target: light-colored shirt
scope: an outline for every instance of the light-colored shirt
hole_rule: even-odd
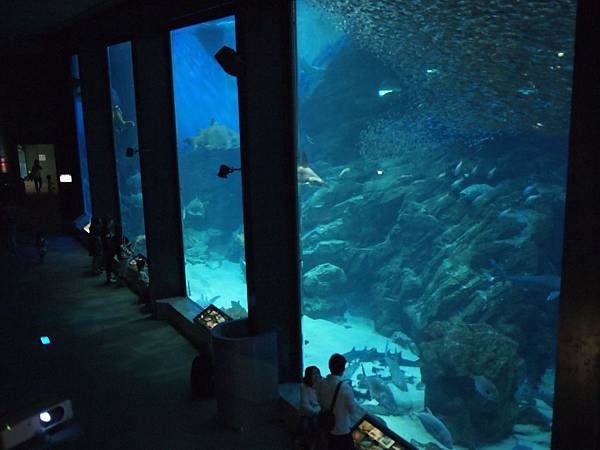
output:
[[[305,416],[314,416],[320,412],[320,408],[317,396],[317,392],[315,388],[307,385],[305,383],[301,383],[301,394],[300,415]]]
[[[340,387],[338,395],[333,410],[335,417],[335,424],[330,434],[339,435],[349,434],[351,430],[351,423],[350,416],[354,414],[355,406],[354,394],[351,385],[349,381],[344,381]],[[330,374],[320,384],[318,394],[319,404],[323,410],[329,410],[338,384],[343,378]]]

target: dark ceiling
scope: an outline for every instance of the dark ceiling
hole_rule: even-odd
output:
[[[43,51],[43,43],[46,35],[60,30],[84,18],[88,18],[117,4],[124,0],[0,0],[0,53],[34,53]]]

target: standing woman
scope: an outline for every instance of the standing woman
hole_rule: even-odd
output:
[[[314,450],[317,444],[319,435],[318,416],[321,409],[319,405],[317,394],[317,390],[322,378],[318,366],[310,366],[305,368],[305,373],[302,381],[301,388],[300,421],[300,431],[299,429],[301,448]]]
[[[35,189],[37,193],[40,193],[42,188],[42,178],[41,171],[42,173],[42,168],[38,159],[35,159],[29,175],[30,179],[34,181]]]

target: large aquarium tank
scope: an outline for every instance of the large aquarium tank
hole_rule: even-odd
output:
[[[351,380],[361,412],[372,413],[419,448],[496,449],[550,449],[559,304],[575,17],[576,1],[528,2],[299,0],[297,4],[298,132],[298,174],[301,221],[303,358],[305,366],[316,364],[326,374],[329,355],[341,352],[349,361],[344,377]]]
[[[223,45],[236,49],[235,24],[234,15],[171,31],[171,46],[182,222],[186,280],[188,297],[203,307],[213,304],[235,318],[247,317],[247,294],[244,249],[244,236],[241,179],[238,169],[241,163],[237,80],[224,72],[213,56]],[[219,171],[222,165],[230,168]]]
[[[87,156],[87,147],[86,142],[81,89],[78,55],[72,55],[70,59],[70,63],[72,86],[73,105],[74,109],[75,123],[78,151],[80,166],[83,206],[84,209],[83,214],[90,218],[92,214],[92,208],[89,176]]]
[[[107,47],[110,87],[114,144],[121,218],[121,224],[123,228],[123,234],[132,244],[133,253],[147,255],[146,251],[143,204],[138,142],[134,79],[133,70],[131,42],[124,42]]]

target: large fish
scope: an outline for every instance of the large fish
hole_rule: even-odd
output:
[[[494,383],[484,376],[479,375],[471,377],[474,383],[474,387],[477,392],[485,399],[494,403],[498,402],[499,397],[499,393],[497,388]]]
[[[384,352],[378,352],[376,348],[367,349],[365,346],[363,350],[357,350],[354,346],[350,351],[343,354],[347,361],[351,361],[358,359],[363,362],[372,362],[377,361],[383,364],[386,364],[385,357],[386,356]],[[396,352],[396,361],[399,366],[414,367],[420,367],[419,360],[410,360],[403,358],[401,352]]]
[[[393,394],[387,384],[378,376],[373,375],[368,377],[365,372],[364,366],[361,365],[362,373],[367,384],[369,393],[372,399],[376,400],[380,406],[382,406],[389,413],[393,413],[397,410],[397,406]]]
[[[453,443],[451,434],[443,422],[439,419],[427,408],[425,412],[417,413],[417,416],[420,420],[426,430],[436,439],[442,444],[449,449],[453,449]]]
[[[391,380],[401,391],[408,392],[407,381],[404,371],[400,369],[397,359],[399,353],[396,353],[394,358],[390,352],[388,355],[388,343],[386,342],[385,356],[384,358],[387,365],[389,369],[391,377]]]
[[[297,176],[299,184],[306,184],[314,186],[321,186],[325,184],[325,181],[318,175],[314,171],[309,165],[308,158],[305,152],[302,155],[302,160],[301,164],[297,168]]]
[[[497,269],[502,277],[503,278],[524,287],[524,288],[547,293],[546,301],[552,301],[560,297],[561,277],[559,276],[549,274],[537,275],[512,275],[506,274],[502,267],[494,260],[490,260],[491,264]]]

